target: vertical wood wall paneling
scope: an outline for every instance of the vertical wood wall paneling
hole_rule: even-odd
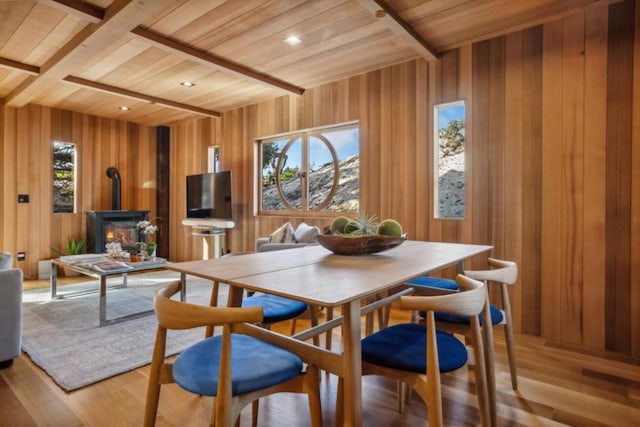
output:
[[[519,261],[519,276],[518,283],[522,297],[521,306],[520,326],[522,331],[534,335],[540,335],[541,313],[541,257],[542,217],[542,108],[542,26],[523,31],[523,100],[524,107],[522,133],[523,144],[522,165],[522,228],[521,233],[522,255]]]
[[[606,346],[609,351],[630,352],[630,271],[631,169],[631,150],[633,51],[634,5],[632,1],[628,0],[610,6],[609,28],[607,90],[607,164],[606,183],[607,189],[606,230]]]
[[[562,281],[562,274],[564,267],[561,261],[561,216],[558,211],[561,205],[561,182],[562,158],[559,154],[559,149],[562,145],[562,104],[557,100],[562,99],[563,87],[562,61],[563,53],[563,21],[558,21],[544,25],[543,32],[542,105],[542,196],[542,243],[541,296],[542,300],[541,311],[541,331],[543,336],[552,339],[559,340],[562,327],[560,318],[563,307],[559,304]]]
[[[416,114],[415,129],[415,174],[413,178],[413,196],[415,200],[414,224],[413,235],[409,234],[407,238],[418,240],[425,240],[428,235],[429,218],[432,216],[429,202],[428,204],[430,190],[429,186],[428,171],[431,170],[430,163],[432,149],[431,116],[432,108],[428,98],[429,88],[429,67],[426,61],[419,59],[416,63],[416,91],[417,97],[415,103]],[[409,224],[404,224],[405,229]]]
[[[471,109],[474,120],[472,131],[473,148],[467,158],[472,164],[469,180],[473,182],[473,192],[466,197],[472,199],[473,212],[469,213],[472,226],[472,242],[480,244],[491,244],[488,221],[489,215],[489,119],[490,112],[489,95],[489,76],[490,72],[489,61],[489,41],[474,44],[472,55],[473,66],[472,89],[473,104],[467,107]]]
[[[582,301],[583,345],[604,350],[605,346],[605,311],[601,308],[605,297],[605,245],[588,242],[605,242],[606,218],[606,130],[607,86],[607,48],[608,10],[604,8],[589,11],[585,14],[584,109],[584,213],[583,278]]]
[[[474,146],[473,137],[473,130],[474,122],[472,104],[473,106],[472,85],[473,74],[472,49],[472,45],[467,45],[458,49],[458,97],[465,100],[465,207],[465,219],[459,223],[459,242],[472,243],[472,230],[473,200],[470,196],[475,191],[472,179],[473,167],[471,160],[473,153]],[[486,268],[486,261],[487,255],[475,258],[465,267],[479,269]]]
[[[631,316],[630,320],[631,330],[631,355],[640,356],[640,262],[637,262],[640,258],[640,166],[640,119],[640,108],[633,108],[632,149],[632,164],[631,203],[631,260],[636,260],[631,265],[630,283],[631,287]],[[634,55],[633,60],[633,105],[637,106],[640,102],[640,24],[640,0],[636,0],[635,5]]]
[[[516,261],[518,265],[522,264],[522,222],[523,144],[524,108],[523,90],[524,86],[524,40],[524,32],[518,32],[506,36],[505,57],[505,99],[506,109],[505,132],[505,157],[503,185],[502,191],[504,195],[504,210],[502,232],[504,236],[503,258]],[[522,312],[522,290],[520,285],[509,289],[513,303],[513,309],[520,313]],[[517,329],[521,329],[520,318],[515,318],[514,325]]]
[[[504,179],[506,158],[505,151],[505,131],[506,109],[505,87],[506,37],[500,37],[490,40],[489,45],[489,118],[488,148],[489,160],[489,184],[488,193],[490,214],[488,224],[489,228],[488,233],[491,242],[494,246],[493,255],[499,257],[505,257],[504,252],[505,235],[503,230],[505,218],[505,196],[504,188],[507,184]]]
[[[563,76],[564,90],[562,94],[563,123],[560,149],[558,153],[562,158],[562,173],[560,185],[562,196],[560,211],[562,226],[561,230],[562,262],[564,272],[560,276],[560,300],[555,302],[563,307],[560,313],[561,331],[560,339],[566,343],[582,344],[582,300],[583,192],[583,156],[584,123],[583,108],[575,108],[584,105],[584,15],[575,15],[564,19],[563,52]]]

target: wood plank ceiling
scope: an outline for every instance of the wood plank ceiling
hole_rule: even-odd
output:
[[[6,106],[19,107],[31,103],[152,125],[167,124],[196,117],[218,116],[221,112],[285,94],[299,94],[308,88],[423,56],[429,62],[446,50],[532,26],[617,0],[354,0],[156,0],[144,2],[140,0],[20,0],[0,2],[0,95]],[[293,34],[303,40],[299,45],[289,46],[282,41]],[[179,85],[186,80],[196,85],[189,88]],[[121,106],[128,106],[130,111],[120,111]]]

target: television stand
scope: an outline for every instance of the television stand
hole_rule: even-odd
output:
[[[215,219],[201,218],[187,218],[182,221],[183,225],[192,227],[192,235],[202,237],[203,239],[203,259],[211,258],[210,244],[209,243],[208,237],[213,237],[213,258],[217,258],[221,256],[222,252],[221,237],[226,236],[225,229],[234,227],[235,223],[231,221]]]

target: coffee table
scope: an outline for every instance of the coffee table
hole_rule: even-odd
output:
[[[63,257],[51,260],[50,286],[51,294],[51,299],[59,299],[86,294],[99,292],[99,327],[120,322],[125,320],[129,320],[153,313],[153,309],[146,310],[117,317],[108,319],[107,316],[107,290],[118,289],[127,287],[127,273],[162,268],[167,264],[167,259],[157,257],[141,262],[126,262],[127,268],[115,269],[107,271],[97,271],[90,266],[105,257],[98,254],[73,256]],[[99,280],[99,288],[95,290],[72,292],[58,293],[57,284],[57,280],[58,268],[63,268],[67,270],[71,270],[79,273]],[[122,284],[109,287],[107,287],[107,278],[111,276],[116,276],[122,274]]]

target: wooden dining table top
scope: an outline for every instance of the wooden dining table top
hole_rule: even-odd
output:
[[[186,274],[239,286],[251,291],[265,292],[324,306],[337,306],[353,300],[367,298],[412,278],[458,264],[468,258],[490,251],[493,246],[407,240],[404,244],[388,251],[369,255],[336,255],[319,245],[283,250],[204,260],[171,263],[165,268]]]

